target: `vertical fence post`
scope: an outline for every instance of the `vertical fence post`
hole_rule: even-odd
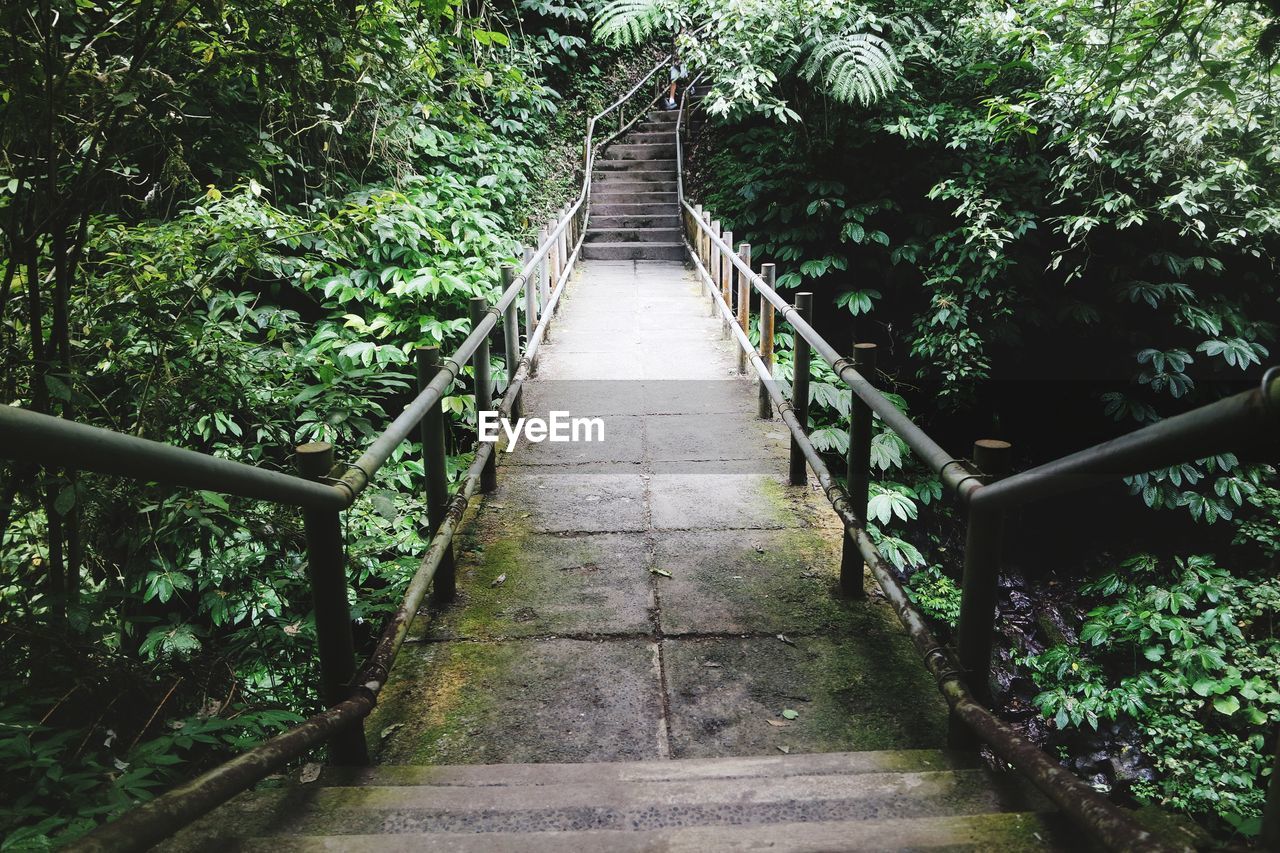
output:
[[[560,274],[563,275],[568,265],[569,249],[567,237],[568,231],[568,224],[566,221],[566,227],[561,230],[557,243],[560,266]],[[567,208],[561,208],[557,215],[560,220],[565,220],[567,216]],[[558,284],[560,277],[557,277]]]
[[[550,274],[550,250],[539,266],[539,303],[538,314],[539,318],[546,314],[548,307],[550,288]],[[539,229],[537,250],[548,242],[548,233],[547,228]],[[547,330],[544,334],[544,340],[549,339],[549,325]]]
[[[870,452],[873,429],[873,412],[855,391],[851,391],[849,442],[846,473],[850,503],[858,518],[866,525],[870,477]],[[841,589],[847,595],[858,599],[865,596],[863,558],[859,550],[846,535],[842,540]],[[871,343],[854,343],[852,363],[860,375],[869,383],[874,376],[877,347]]]
[[[687,231],[691,245],[694,249],[695,255],[699,260],[703,260],[703,239],[701,230],[698,226],[702,218],[703,208],[702,204],[696,204],[693,209],[693,213],[691,218],[687,218]]]
[[[713,284],[711,311],[713,316],[718,315],[717,302],[721,289],[721,275],[720,250],[718,245],[713,238],[709,238],[709,249],[710,263],[708,271]],[[721,224],[717,219],[710,222],[711,235],[717,237],[721,235]]]
[[[348,698],[349,684],[355,673],[356,662],[347,590],[344,544],[339,511],[334,509],[303,509],[307,556],[307,569],[313,597],[320,673],[320,698],[325,707],[331,707]],[[334,447],[326,442],[312,442],[295,447],[297,472],[309,480],[320,480],[329,476],[334,466]],[[330,763],[344,765],[368,764],[368,759],[362,723],[335,735],[330,742]]]
[[[527,353],[533,338],[537,320],[536,294],[535,290],[540,273],[537,267],[530,269],[529,265],[537,249],[526,247],[523,252],[524,268],[528,270],[524,285],[524,306],[525,352]],[[533,376],[536,371],[536,359],[530,357],[529,368],[529,375]]]
[[[974,696],[985,705],[991,705],[990,668],[995,616],[997,584],[1003,540],[1003,514],[998,511],[975,509],[970,505],[965,544],[961,603],[957,635],[957,651],[960,663]],[[994,482],[1008,473],[1012,446],[1004,441],[985,439],[975,442],[973,460],[985,483]],[[951,722],[951,740],[954,745],[963,745],[971,739],[966,730],[953,716]]]
[[[710,263],[707,267],[707,272],[711,278],[717,293],[713,293],[712,304],[712,314],[716,308],[716,298],[719,298],[719,247],[711,236],[707,241],[707,251],[710,256]],[[719,225],[719,219],[712,219],[709,224],[714,237],[718,237],[721,232]]]
[[[559,277],[558,239],[553,237],[557,221],[551,220],[546,229],[547,240],[549,241],[549,247],[547,255],[547,275],[549,286],[553,286]],[[546,312],[545,302],[542,309],[544,315]]]
[[[739,269],[737,299],[738,297],[737,316],[739,326],[744,333],[748,332],[750,313],[750,304],[751,282],[749,277]],[[747,269],[751,269],[751,248],[749,243],[742,243],[739,247],[739,257]],[[738,370],[740,374],[746,374],[748,365],[746,351],[738,346]]]
[[[792,396],[792,407],[802,429],[807,433],[808,425],[810,364],[810,345],[799,332],[795,330],[794,337]],[[795,486],[804,485],[807,481],[806,462],[802,449],[793,435],[790,446],[789,483]],[[807,322],[811,322],[813,297],[811,292],[796,293],[795,307],[802,318]]]
[[[731,252],[720,252],[721,268],[721,298],[732,314],[733,285],[735,269],[732,262]],[[731,249],[734,239],[732,230],[725,230],[721,236],[724,241]],[[722,331],[726,336],[729,332],[729,319],[724,319],[722,323]]]
[[[775,310],[773,304],[761,295],[760,328],[760,356],[772,377],[774,358]],[[762,419],[770,419],[772,415],[771,399],[766,384],[762,379],[759,386],[759,399],[758,416]],[[775,264],[763,264],[761,270],[761,275],[764,281],[770,288],[774,287],[776,275]]]
[[[506,378],[507,388],[506,394],[512,393],[511,387],[520,362],[520,353],[517,299],[512,299],[504,312],[503,321]],[[503,264],[500,271],[503,294],[510,287],[515,277],[515,268],[510,264]],[[511,412],[512,418],[519,419],[521,410],[521,402],[518,398],[513,401]]]
[[[420,423],[420,433],[425,479],[429,529],[432,538],[445,519],[448,503],[445,426],[443,400],[428,408]],[[433,579],[432,600],[439,605],[452,601],[456,593],[454,556],[452,544],[444,553]],[[419,390],[424,391],[440,370],[438,347],[420,347],[416,352],[416,359]]]
[[[710,213],[704,208],[700,215],[700,222],[696,232],[701,239],[700,249],[704,267],[709,270],[709,243],[706,231],[709,227],[710,219]]]
[[[1261,834],[1262,849],[1275,850],[1280,850],[1280,733],[1276,733],[1276,751],[1274,764],[1268,785],[1267,797],[1264,806]]]
[[[478,419],[482,413],[493,410],[492,399],[492,387],[490,373],[490,350],[487,335],[479,345],[473,357],[475,404]],[[495,447],[481,471],[480,490],[485,493],[492,492],[496,487],[496,466],[497,448]],[[471,326],[473,330],[484,319],[488,311],[488,303],[484,297],[474,297],[469,300]]]

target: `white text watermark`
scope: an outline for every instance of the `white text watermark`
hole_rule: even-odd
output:
[[[547,419],[537,417],[519,418],[514,423],[492,411],[481,412],[479,418],[479,440],[486,442],[498,442],[500,432],[507,437],[506,452],[512,452],[521,438],[538,444],[544,441],[559,442],[580,442],[605,441],[605,427],[603,418],[572,417],[568,411],[551,410]]]

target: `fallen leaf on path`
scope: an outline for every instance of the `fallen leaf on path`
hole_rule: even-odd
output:
[[[503,573],[493,580],[490,585],[492,587],[497,587],[506,582],[507,576],[505,573]]]
[[[799,715],[798,712],[792,709],[785,709],[781,712],[781,716],[785,719],[789,720],[793,720],[797,719]]]
[[[771,719],[767,719],[766,722],[770,725],[774,727],[788,727],[789,724],[785,722]]]
[[[393,723],[382,729],[379,735],[380,739],[385,739],[391,735],[400,728],[403,727],[404,723]]]
[[[789,746],[777,746],[777,749],[781,752],[785,754],[789,754],[791,750]]]
[[[672,574],[668,571],[664,569],[658,568],[651,568],[650,571],[652,574],[659,575],[664,577],[671,578]]]
[[[790,639],[784,634],[778,634],[777,639],[782,642],[789,645],[794,646],[796,645],[794,641]]]
[[[703,666],[707,668],[721,668],[723,665],[717,662],[708,661],[703,663]]]
[[[301,769],[299,776],[299,780],[301,784],[308,784],[314,782],[319,778],[322,768],[322,764],[318,763],[306,763]]]

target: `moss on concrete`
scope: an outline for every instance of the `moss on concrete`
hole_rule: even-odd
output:
[[[672,752],[675,757],[769,754],[784,749],[792,753],[936,747],[945,741],[946,708],[904,638],[877,636],[838,640],[810,637],[783,642],[775,638],[669,640],[665,656],[671,691]],[[784,720],[780,713],[788,709],[798,712],[795,720]]]
[[[420,765],[466,763],[469,752],[467,734],[475,721],[483,717],[489,707],[490,697],[486,691],[475,689],[478,683],[500,677],[509,664],[510,654],[501,645],[480,643],[450,643],[410,648],[397,663],[395,676],[384,691],[366,729],[372,755],[378,763]]]
[[[575,640],[511,640],[500,642],[447,642],[409,645],[368,728],[372,754],[378,763],[426,765],[556,761],[607,761],[657,757],[657,733],[660,727],[660,696],[653,688],[656,678],[652,645],[643,640],[598,642]]]

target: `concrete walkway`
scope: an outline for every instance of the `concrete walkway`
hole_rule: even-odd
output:
[[[944,744],[945,708],[890,610],[875,594],[864,604],[837,597],[840,527],[820,491],[786,486],[787,431],[779,421],[756,420],[756,385],[736,373],[736,354],[689,271],[670,261],[587,261],[571,283],[525,401],[525,415],[546,416],[552,409],[605,419],[604,442],[523,444],[500,458],[497,491],[477,501],[458,553],[458,602],[441,612],[423,612],[367,727],[372,753],[380,763],[440,765],[524,762],[581,762],[937,747]]]

